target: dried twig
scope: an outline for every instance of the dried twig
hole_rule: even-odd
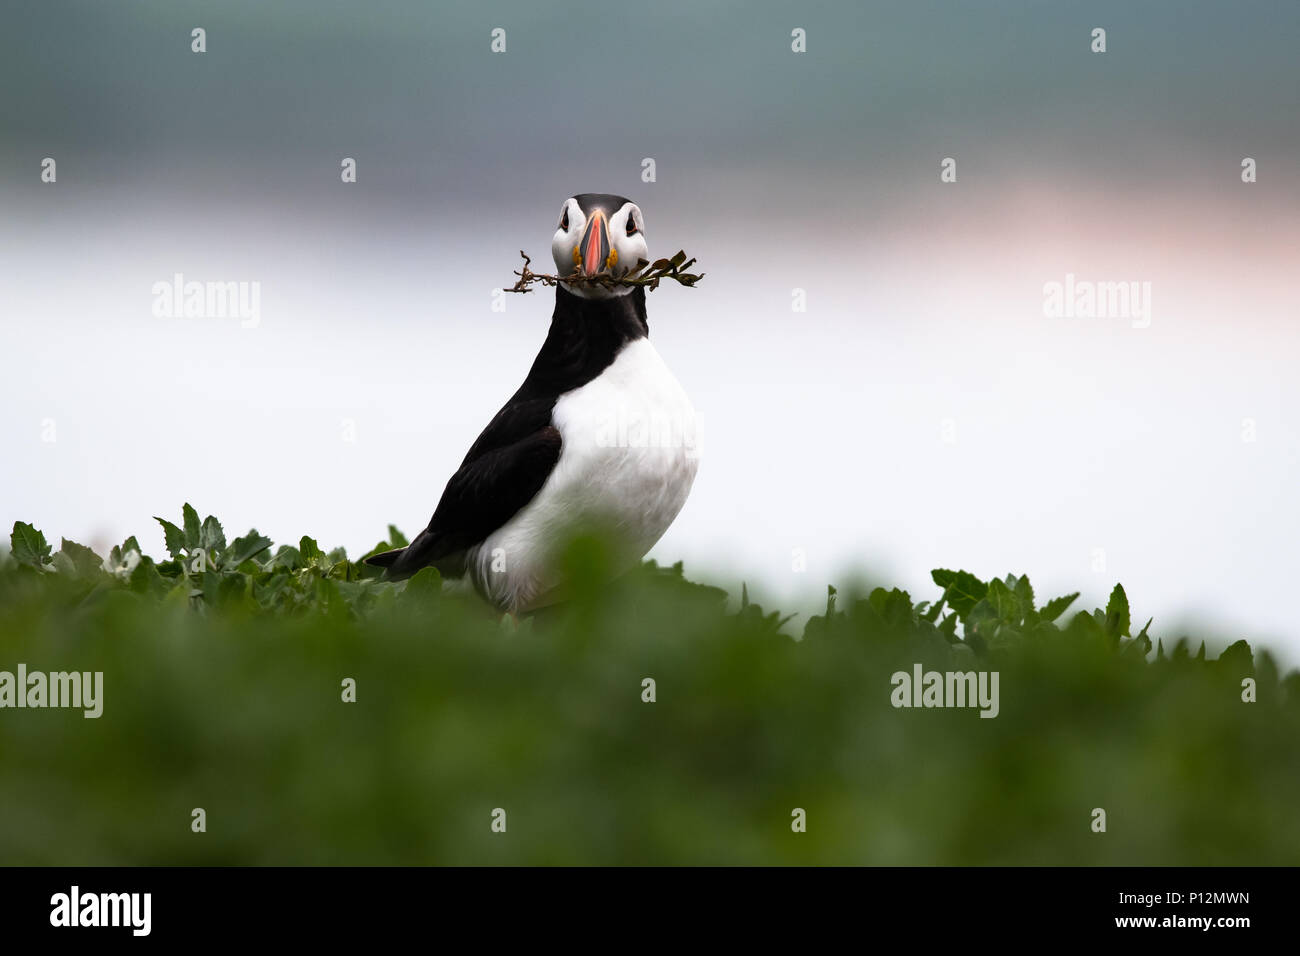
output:
[[[652,290],[657,288],[661,279],[671,279],[691,288],[703,277],[704,273],[694,274],[686,271],[697,261],[693,258],[688,259],[682,250],[669,259],[660,259],[651,264],[643,259],[638,261],[636,268],[625,275],[617,276],[602,274],[587,276],[577,271],[567,276],[533,273],[529,267],[532,259],[521,250],[524,262],[522,268],[513,273],[519,277],[514,286],[504,291],[519,293],[531,292],[530,285],[537,283],[552,287],[561,281],[574,285],[595,285],[608,288],[618,286],[642,286]]]

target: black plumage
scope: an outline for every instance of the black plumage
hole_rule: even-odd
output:
[[[445,576],[458,577],[465,573],[465,552],[501,527],[537,495],[559,459],[562,448],[561,435],[552,423],[552,412],[558,397],[591,381],[607,368],[627,343],[648,334],[644,288],[636,287],[626,294],[607,298],[583,298],[557,285],[555,307],[548,335],[523,383],[482,432],[448,483],[428,525],[407,547],[370,556],[366,562],[386,568],[390,578],[407,578],[423,567],[434,566]],[[585,194],[575,199],[619,208],[627,200],[597,194]]]

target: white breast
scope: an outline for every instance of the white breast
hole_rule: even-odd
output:
[[[698,456],[695,413],[691,403],[648,339],[629,342],[605,371],[588,384],[559,396],[551,417],[563,440],[560,458],[538,495],[508,522],[467,554],[468,573],[479,591],[500,606],[520,612],[547,603],[547,593],[560,582],[551,550],[577,528],[597,524],[613,532],[618,573],[637,563],[667,529],[684,504],[696,475]]]

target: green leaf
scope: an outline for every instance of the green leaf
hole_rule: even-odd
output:
[[[1019,623],[1023,616],[1020,600],[1007,584],[996,578],[989,582],[986,599],[992,606],[998,619],[1011,623]]]
[[[276,571],[264,579],[254,580],[254,597],[257,602],[264,607],[269,608],[275,607],[280,599],[280,595],[288,589],[292,582],[291,576],[282,571]]]
[[[388,549],[393,549],[407,547],[410,543],[404,534],[393,524],[388,524]]]
[[[303,536],[300,540],[299,548],[299,552],[304,563],[308,565],[313,565],[323,558],[324,554],[315,540],[307,536]]]
[[[1253,654],[1249,643],[1243,639],[1235,642],[1221,652],[1217,662],[1223,668],[1236,670],[1243,674],[1253,673]]]
[[[188,503],[184,503],[183,510],[184,541],[186,549],[192,552],[200,547],[201,537],[201,527],[197,511]]]
[[[276,552],[271,564],[272,568],[283,568],[291,570],[297,570],[303,566],[302,556],[298,549],[283,544]]]
[[[402,604],[426,604],[437,600],[441,593],[441,577],[436,568],[427,567],[420,570],[407,581],[405,589],[400,599]]]
[[[179,560],[184,557],[186,546],[184,533],[174,524],[155,515],[155,519],[163,527],[165,538],[165,546],[170,556],[174,559]]]
[[[1041,618],[1045,621],[1052,622],[1058,619],[1065,611],[1079,596],[1079,591],[1050,600],[1041,611]]]
[[[65,555],[71,562],[77,577],[97,577],[102,571],[103,559],[90,548],[64,538],[61,542],[61,554]]]
[[[1138,634],[1134,639],[1135,643],[1142,647],[1144,654],[1150,651],[1151,647],[1151,642],[1148,635],[1148,630],[1154,618],[1149,618]]]
[[[883,588],[875,588],[868,597],[868,603],[884,622],[903,632],[909,629],[913,621],[913,610],[909,593],[896,588],[886,592]]]
[[[927,601],[917,606],[917,613],[922,619],[932,623],[938,620],[943,608],[945,604],[945,599],[941,597],[932,605],[927,605]]]
[[[340,581],[356,581],[359,577],[359,572],[354,564],[346,560],[333,560],[330,555],[322,560],[322,565],[328,567],[327,576]]]
[[[250,529],[248,534],[233,541],[222,557],[222,566],[228,568],[236,568],[244,562],[258,555],[270,547],[272,543],[270,539],[257,533],[255,529]]]
[[[168,588],[168,584],[159,573],[157,567],[151,559],[144,558],[131,573],[129,584],[130,590],[136,593],[157,596],[165,594]]]
[[[1105,618],[1105,626],[1108,633],[1114,638],[1130,636],[1130,611],[1127,597],[1121,584],[1117,583],[1112,592],[1107,606]]]
[[[963,619],[987,593],[988,585],[968,572],[937,569],[932,571],[932,578],[937,585],[945,589],[945,598],[948,604]]]
[[[973,633],[986,638],[990,637],[995,633],[1003,620],[992,600],[986,598],[979,601],[973,606],[964,619],[964,627],[968,641]]]
[[[11,535],[11,549],[13,557],[22,565],[39,568],[49,563],[52,549],[41,532],[29,524],[16,520]]]
[[[222,574],[219,578],[215,596],[215,604],[227,611],[250,610],[255,606],[250,594],[250,579],[247,575],[233,574]]]
[[[1029,580],[1028,576],[1022,576],[1014,581],[1013,588],[1014,592],[1019,599],[1022,605],[1023,613],[1027,614],[1035,610],[1035,597],[1034,592]]]
[[[182,578],[169,589],[163,599],[164,604],[179,608],[188,608],[193,589],[188,581]]]
[[[110,550],[109,560],[115,568],[123,566],[129,552],[134,551],[143,557],[143,551],[138,542],[134,536],[129,536],[120,546],[116,546]]]
[[[1105,636],[1104,623],[1104,616],[1099,610],[1094,613],[1089,613],[1085,611],[1078,611],[1066,626],[1069,631],[1083,634],[1090,638],[1097,638]]]
[[[213,516],[208,516],[202,524],[200,532],[200,545],[203,549],[221,551],[226,547],[226,541],[223,529],[218,520]]]

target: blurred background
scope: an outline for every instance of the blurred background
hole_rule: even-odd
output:
[[[543,263],[563,199],[581,190],[623,193],[643,206],[653,254],[686,250],[708,275],[696,290],[664,286],[648,298],[652,338],[701,411],[704,460],[692,499],[653,555],[792,611],[819,607],[826,584],[858,571],[932,597],[931,567],[1030,573],[1041,595],[1082,589],[1091,607],[1123,580],[1138,620],[1271,644],[1292,664],[1300,653],[1287,604],[1300,521],[1295,226],[1300,205],[1300,91],[1294,67],[1300,8],[1290,2],[747,4],[663,2],[635,10],[594,3],[168,2],[50,3],[7,11],[0,37],[0,445],[0,516],[101,547],[134,532],[152,554],[164,551],[153,514],[174,517],[185,499],[240,531],[368,549],[391,520],[410,534],[423,525],[468,445],[524,375],[547,330],[553,292],[511,297],[495,312],[493,290],[511,282],[521,248]],[[194,281],[260,283],[260,320],[156,318],[151,287],[179,273]],[[1043,285],[1078,279],[1151,283],[1151,320],[1045,318]],[[356,158],[357,183],[339,181],[343,157]],[[1242,158],[1258,161],[1258,183],[1241,182]],[[1107,53],[1090,52],[1092,28],[1107,30]],[[192,28],[206,29],[207,53],[191,53]],[[57,160],[57,183],[41,182],[43,158]],[[957,182],[939,181],[944,158],[956,159]],[[792,29],[806,30],[807,52],[791,52]],[[506,52],[491,52],[493,29],[505,29]]]

